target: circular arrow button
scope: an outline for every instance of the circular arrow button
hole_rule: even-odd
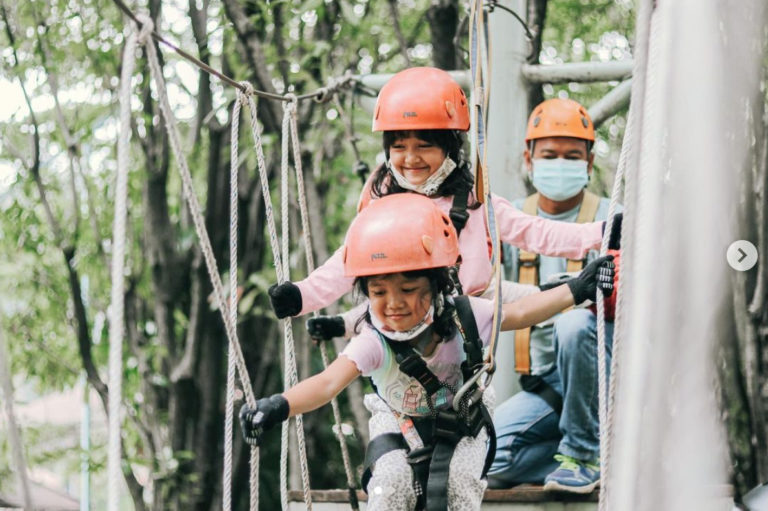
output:
[[[734,269],[738,271],[746,271],[750,269],[756,264],[758,257],[758,251],[754,244],[746,240],[737,240],[728,247],[726,255],[729,265]]]

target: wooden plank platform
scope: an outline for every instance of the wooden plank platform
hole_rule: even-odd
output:
[[[501,511],[593,511],[597,510],[598,491],[585,495],[578,495],[543,491],[542,486],[528,485],[522,485],[511,489],[501,490],[487,490],[485,494],[482,509]],[[324,511],[338,511],[351,509],[348,502],[348,492],[344,490],[312,490],[313,510]],[[289,510],[296,511],[306,509],[301,491],[290,491],[289,496]],[[361,511],[366,508],[367,495],[362,491],[357,491]]]

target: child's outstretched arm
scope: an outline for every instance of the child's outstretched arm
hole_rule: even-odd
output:
[[[314,410],[328,403],[345,388],[360,375],[357,365],[346,356],[338,356],[324,371],[304,380],[295,386],[287,390],[283,395],[288,402],[290,407],[289,417]]]
[[[502,323],[502,330],[514,330],[529,327],[548,319],[557,313],[568,307],[582,302],[588,299],[594,300],[598,287],[605,295],[609,295],[613,292],[614,266],[612,262],[613,256],[604,256],[596,259],[586,266],[578,276],[555,288],[528,296],[515,302],[502,305],[503,318]]]
[[[601,221],[583,224],[556,221],[529,215],[517,209],[507,200],[494,195],[492,198],[498,222],[501,240],[530,252],[553,257],[567,257],[573,259],[582,259],[590,249],[599,248],[602,240],[605,222]],[[610,235],[609,248],[619,249],[622,216],[618,214],[614,219],[614,223]]]
[[[360,373],[355,363],[345,356],[340,356],[322,372],[298,383],[283,394],[275,394],[270,397],[257,400],[255,407],[251,407],[246,404],[241,408],[239,415],[242,430],[245,441],[252,445],[259,445],[263,433],[291,417],[316,409],[327,403],[356,378]]]

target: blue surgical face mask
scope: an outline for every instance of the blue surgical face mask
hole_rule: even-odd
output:
[[[585,160],[573,160],[559,158],[555,159],[533,159],[533,186],[544,196],[555,201],[562,201],[574,197],[587,185],[589,178],[587,169],[589,163]]]

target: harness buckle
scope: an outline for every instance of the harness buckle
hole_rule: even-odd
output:
[[[463,436],[464,425],[457,413],[452,410],[443,410],[437,412],[435,419],[434,431],[436,437],[443,439],[453,444],[457,444]]]
[[[421,448],[413,450],[407,454],[407,462],[411,465],[415,465],[427,460],[431,459],[434,446],[432,445],[428,445]]]
[[[457,208],[450,208],[449,215],[454,224],[458,224],[463,227],[469,219],[469,215],[468,211],[464,208],[461,209]]]

